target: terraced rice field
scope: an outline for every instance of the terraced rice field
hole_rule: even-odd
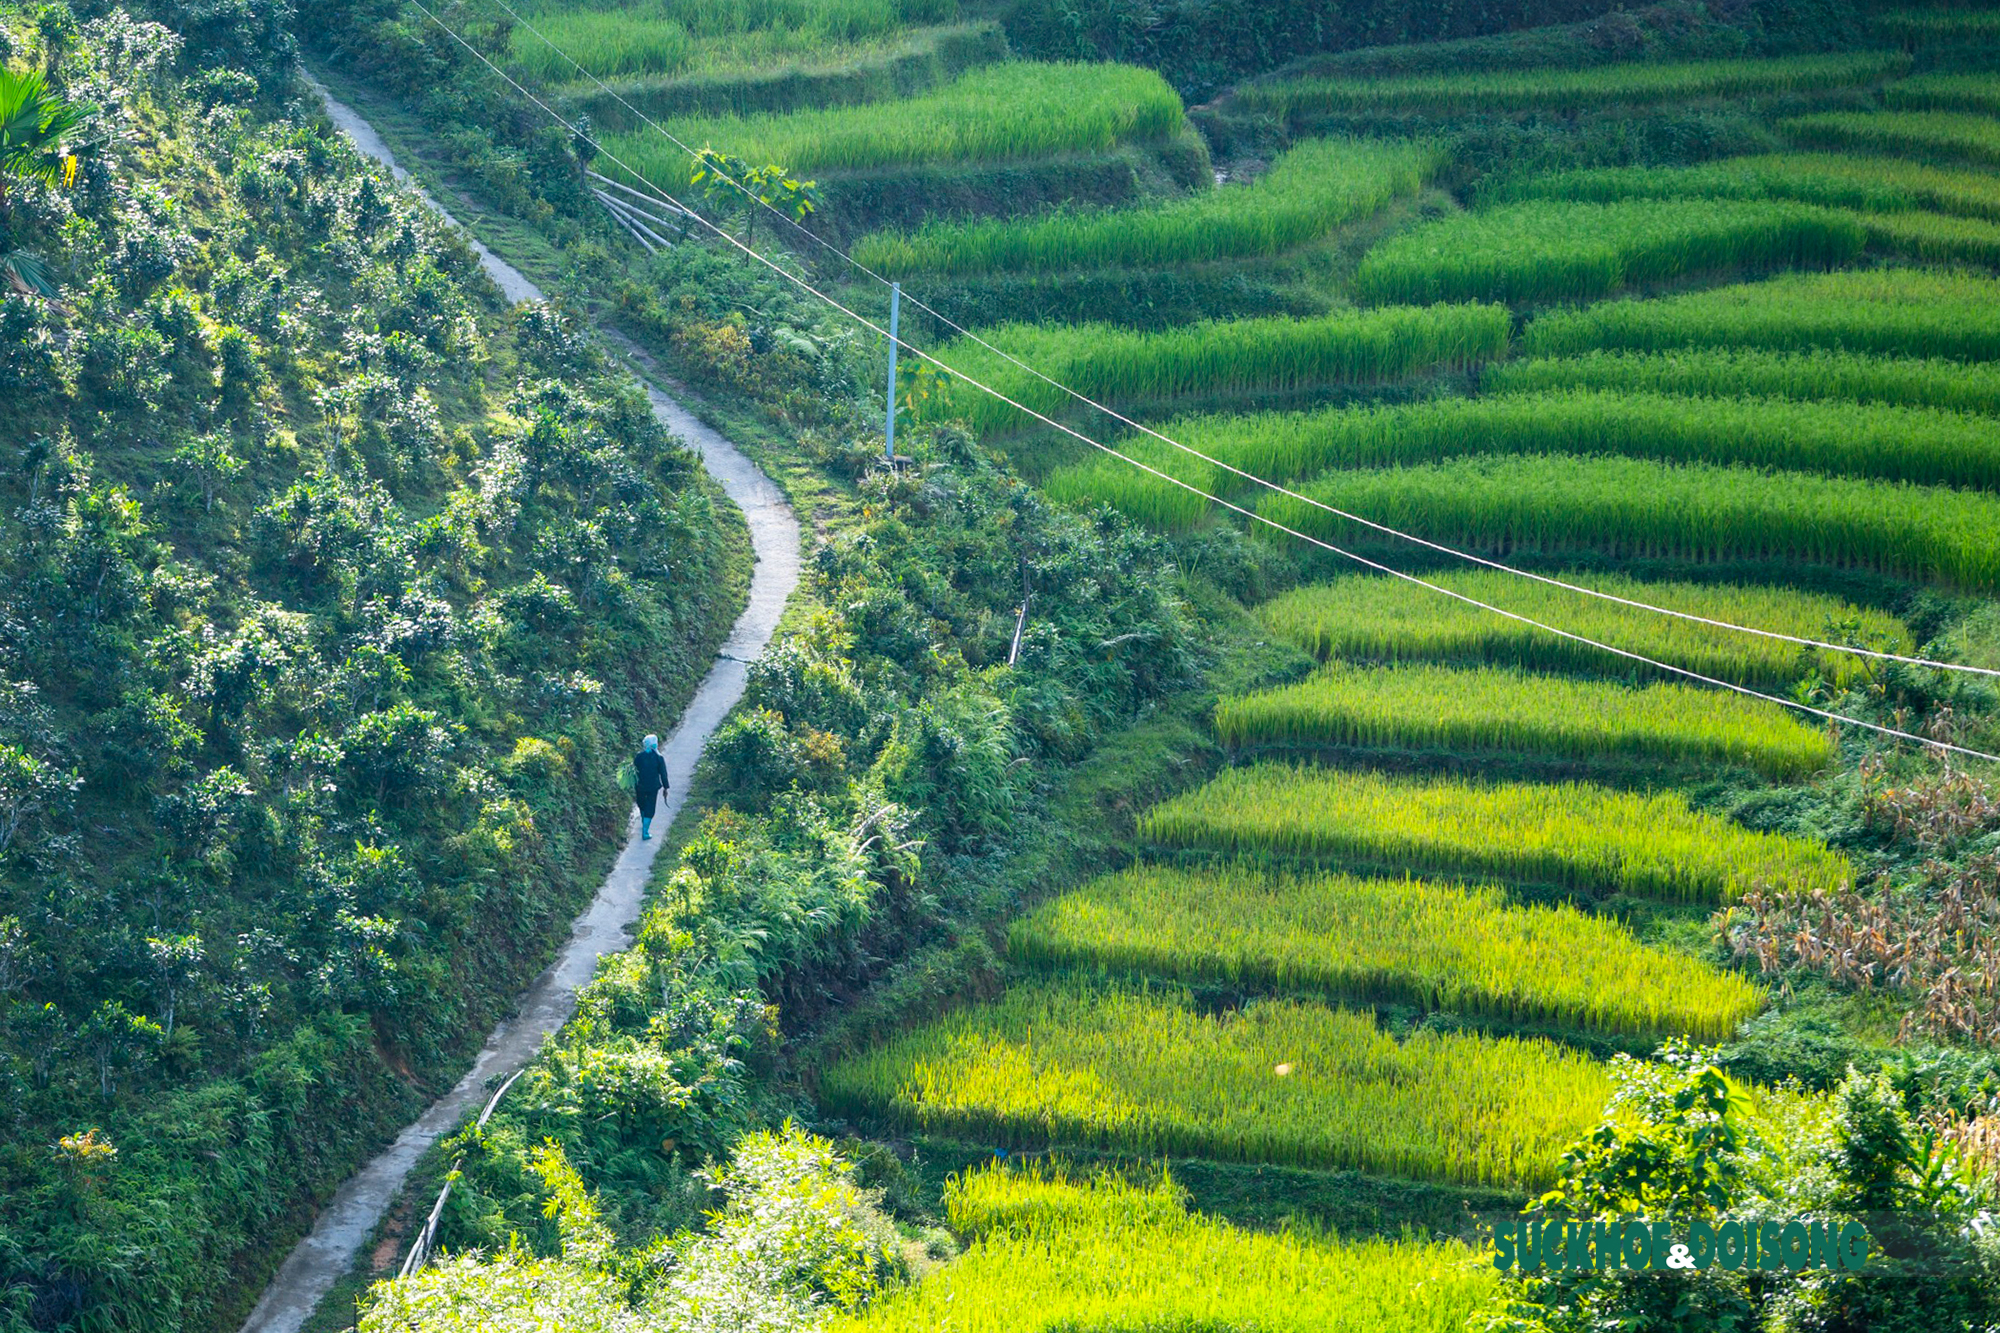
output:
[[[953,1178],[944,1199],[950,1226],[971,1242],[965,1255],[926,1281],[891,1293],[862,1314],[834,1320],[829,1333],[1051,1333],[1120,1327],[1159,1329],[1256,1329],[1266,1333],[1458,1333],[1496,1284],[1492,1269],[1465,1245],[1411,1240],[1344,1240],[1300,1230],[1250,1231],[1187,1212],[1171,1178],[1137,1185],[1114,1176],[1082,1179],[1020,1167],[994,1167]]]
[[[1692,348],[1653,353],[1597,350],[1566,358],[1525,359],[1492,365],[1482,376],[1482,386],[1489,391],[1520,393],[1559,389],[1588,388],[1713,397],[1756,397],[1859,402],[2000,415],[2000,366],[1935,359],[1882,357],[1824,349],[1801,352],[1766,351],[1754,348]]]
[[[1437,150],[1425,145],[1326,140],[1306,142],[1280,156],[1263,176],[1247,186],[1227,187],[1147,208],[1065,213],[1034,219],[935,223],[914,234],[879,233],[862,239],[852,251],[859,262],[893,275],[1063,271],[1107,267],[1156,267],[1280,253],[1318,239],[1345,224],[1374,213],[1394,199],[1414,194],[1436,163]]]
[[[1720,903],[1758,886],[1786,892],[1832,891],[1852,881],[1852,866],[1821,843],[1746,830],[1720,817],[1692,810],[1678,793],[1634,793],[1582,783],[1546,784],[1396,777],[1370,772],[1266,764],[1226,771],[1206,786],[1157,806],[1140,818],[1139,837],[1151,844],[1172,848],[1402,866],[1417,872],[1499,877],[1590,894],[1624,893],[1668,899]]]
[[[1372,1016],[1311,1003],[1263,999],[1224,1014],[1206,1015],[1183,994],[1167,989],[1135,990],[1062,980],[1016,984],[998,1001],[960,1010],[834,1066],[822,1078],[821,1101],[843,1114],[1015,1148],[1067,1143],[1153,1156],[1195,1155],[1222,1160],[1370,1170],[1459,1183],[1533,1187],[1552,1179],[1559,1148],[1595,1119],[1610,1086],[1596,1061],[1546,1041],[1420,1032],[1402,1043],[1377,1028]]]
[[[1596,649],[1490,613],[1400,580],[1355,574],[1295,590],[1263,604],[1258,613],[1267,629],[1320,657],[1382,662],[1486,663],[1528,670],[1628,675],[1630,664]],[[1428,575],[1429,582],[1571,632],[1741,684],[1783,690],[1811,671],[1846,686],[1866,678],[1869,668],[1855,655],[1801,649],[1789,643],[1680,619],[1644,613],[1499,571],[1474,569]],[[1897,618],[1826,595],[1780,588],[1644,581],[1621,576],[1571,571],[1560,575],[1564,582],[1706,619],[1810,639],[1907,654],[1915,649],[1909,631]]]
[[[1317,995],[1336,1000],[1388,1000],[1519,1021],[1549,1021],[1612,1033],[1725,1035],[1763,1006],[1757,986],[1686,956],[1642,946],[1617,921],[1568,907],[1517,906],[1498,888],[1320,873],[1292,874],[1241,864],[1195,870],[1148,866],[1110,875],[1050,902],[1010,925],[1009,958],[1038,966]]]
[[[1780,199],[1873,212],[1928,210],[2000,221],[2000,179],[1983,172],[1951,170],[1901,159],[1824,153],[1750,155],[1691,167],[1622,167],[1579,170],[1515,178],[1489,191],[1500,199],[1560,199],[1603,203],[1635,199]]]
[[[1838,753],[1829,736],[1776,705],[1703,687],[1665,682],[1637,689],[1605,681],[1578,681],[1491,668],[1464,669],[1435,665],[1356,667],[1335,664],[1299,684],[1220,700],[1215,713],[1216,734],[1229,746],[1355,746],[1530,754],[1581,760],[1654,761],[1669,765],[1744,766],[1779,780],[1800,778],[1829,766]]]
[[[1921,160],[1940,162],[2000,163],[2000,121],[1983,115],[1938,111],[1891,111],[1883,112],[1831,112],[1794,118],[1779,125],[1795,144],[1819,148],[1905,154]]]

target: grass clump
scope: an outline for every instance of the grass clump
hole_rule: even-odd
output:
[[[945,86],[913,98],[860,105],[744,116],[682,117],[667,123],[673,134],[693,146],[710,145],[754,163],[776,163],[795,171],[826,171],[1042,156],[1069,152],[1105,150],[1124,143],[1162,140],[1177,131],[1183,121],[1180,99],[1155,72],[1124,65],[1012,62],[975,69]],[[660,187],[686,188],[696,167],[692,157],[650,130],[604,136],[605,148]]]
[[[862,1312],[835,1320],[828,1333],[1057,1333],[1118,1327],[1166,1330],[1255,1329],[1263,1333],[1457,1333],[1494,1290],[1493,1269],[1462,1244],[1411,1239],[1346,1241],[1306,1229],[1250,1231],[1188,1212],[1171,1177],[1136,1184],[1112,1175],[1082,1181],[1039,1165],[985,1167],[954,1178],[946,1187],[945,1204],[951,1228],[971,1241],[963,1256],[920,1282],[883,1295]]]
[[[1268,630],[1318,656],[1389,662],[1478,662],[1535,670],[1629,673],[1627,661],[1398,579],[1352,575],[1292,591],[1260,606],[1257,614]],[[1844,687],[1862,681],[1869,671],[1861,659],[1624,607],[1497,570],[1471,569],[1427,575],[1427,582],[1597,640],[1743,684],[1783,688],[1814,672]],[[1771,587],[1641,581],[1621,575],[1568,571],[1563,580],[1623,598],[1720,621],[1830,642],[1852,641],[1877,650],[1910,653],[1915,649],[1909,632],[1897,618],[1828,595]]]
[[[1588,784],[1484,783],[1259,764],[1225,772],[1203,788],[1172,799],[1141,817],[1139,835],[1156,844],[1248,855],[1267,854],[1403,865],[1419,871],[1503,877],[1584,892],[1615,892],[1720,903],[1758,886],[1787,891],[1838,890],[1852,879],[1846,860],[1817,842],[1746,830],[1719,817],[1692,810],[1678,793],[1629,793]]]
[[[1062,326],[1010,325],[981,333],[985,341],[1088,397],[1122,403],[1247,393],[1279,392],[1342,384],[1379,383],[1490,359],[1504,352],[1510,336],[1508,311],[1492,304],[1347,310],[1316,318],[1281,317],[1200,324],[1162,331],[1139,331],[1094,324]],[[938,355],[960,381],[973,378],[1043,413],[1065,411],[1074,400],[1059,387],[963,338],[940,349]],[[961,418],[983,433],[1033,425],[1023,413],[963,382],[954,382],[923,413],[933,419]]]
[[[1775,779],[1796,779],[1825,768],[1837,755],[1827,734],[1806,725],[1777,705],[1704,687],[1666,681],[1637,689],[1608,681],[1581,681],[1488,668],[1462,669],[1430,664],[1376,667],[1330,666],[1305,682],[1219,701],[1215,716],[1216,731],[1227,745],[1339,745],[1533,753],[1581,759],[1618,758],[1743,765]]]
[[[1784,120],[1778,128],[1796,142],[1815,147],[1863,151],[1990,164],[2000,162],[2000,121],[1983,115],[1937,111],[1888,111],[1880,112],[1828,112]]]
[[[1775,560],[1852,567],[1975,591],[2000,589],[2000,502],[1990,496],[1937,488],[1694,464],[1674,466],[1642,459],[1523,455],[1468,459],[1404,468],[1328,473],[1301,492],[1313,499],[1423,537],[1485,552],[1598,553],[1618,558],[1672,559],[1693,562]],[[1296,529],[1338,541],[1370,541],[1372,534],[1298,500],[1274,495],[1260,503],[1260,512]]]
[[[1179,991],[1112,988],[1046,979],[1017,985],[997,1002],[964,1009],[833,1067],[824,1078],[821,1101],[836,1112],[1013,1147],[1052,1145],[1368,1171],[1469,1184],[1534,1187],[1552,1180],[1561,1148],[1596,1119],[1608,1092],[1608,1077],[1595,1061],[1546,1041],[1420,1032],[1401,1044],[1377,1027],[1372,1016],[1305,1002],[1265,1000],[1222,1015],[1203,1014]]]
[[[1667,201],[1596,203],[1530,201],[1442,219],[1387,240],[1365,256],[1354,278],[1356,295],[1368,302],[1420,302],[1473,299],[1530,302],[1593,299],[1630,285],[1740,267],[1827,266],[1851,260],[1865,245],[1865,233],[1854,220],[1812,206],[1764,201]]]
[[[1977,361],[2000,360],[2000,279],[1951,269],[1884,269],[1787,275],[1656,300],[1618,300],[1538,317],[1525,330],[1521,349],[1532,355],[1557,355],[1599,348],[1642,350],[1735,346],[1781,351],[1828,349],[1896,356]]]
[[[1908,68],[1908,56],[1883,52],[1656,64],[1615,64],[1589,68],[1475,72],[1367,79],[1345,78],[1274,79],[1249,85],[1237,92],[1237,101],[1247,109],[1285,116],[1321,113],[1395,111],[1458,115],[1523,111],[1571,111],[1608,106],[1803,92],[1871,84]]]
[[[2000,414],[2000,366],[1961,363],[1940,359],[1882,357],[1827,349],[1791,352],[1743,348],[1686,348],[1653,353],[1596,350],[1565,358],[1539,358],[1496,363],[1482,372],[1482,388],[1492,392],[1523,393],[1564,389],[1595,389],[1717,397],[1759,397],[1814,401],[1844,401],[1910,407],[1933,407],[1962,412]]]
[[[1039,219],[933,223],[915,234],[878,233],[864,238],[854,246],[854,258],[870,267],[895,273],[1050,272],[1081,268],[1170,266],[1281,253],[1325,236],[1339,226],[1374,213],[1394,199],[1415,194],[1436,163],[1437,151],[1428,145],[1326,140],[1304,143],[1282,155],[1265,175],[1245,186],[1220,188],[1153,207],[1093,212],[1067,212]]]
[[[1682,954],[1641,946],[1619,922],[1569,907],[1515,907],[1499,889],[1331,874],[1286,875],[1239,864],[1201,870],[1145,866],[1108,876],[1052,901],[1009,927],[1009,956],[1032,964],[1317,993],[1333,999],[1387,1000],[1521,1021],[1555,1021],[1607,1032],[1725,1037],[1763,1006],[1763,993],[1751,983]]]

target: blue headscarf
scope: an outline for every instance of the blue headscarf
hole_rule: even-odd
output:
[[[659,742],[657,736],[648,734],[643,741],[643,750],[648,753],[653,753],[657,751]]]

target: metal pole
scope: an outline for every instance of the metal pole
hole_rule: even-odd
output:
[[[892,465],[894,460],[894,442],[896,418],[896,401],[900,300],[900,282],[892,283],[892,291],[889,333],[888,401],[885,434],[885,457]]]

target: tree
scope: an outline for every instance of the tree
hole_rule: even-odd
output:
[[[4,852],[29,818],[56,803],[62,802],[82,785],[81,778],[72,773],[65,773],[14,745],[0,744],[0,854]]]
[[[130,1056],[153,1046],[165,1036],[161,1026],[149,1018],[131,1013],[121,1001],[107,1000],[100,1003],[78,1031],[78,1041],[93,1062],[99,1075],[101,1096],[108,1101],[112,1093],[111,1073],[120,1056]]]
[[[174,1032],[178,999],[196,983],[204,957],[203,943],[198,935],[188,934],[174,937],[148,937],[146,942],[148,955],[154,969],[154,985],[163,1013],[163,1037],[171,1037]]]
[[[738,212],[746,213],[745,246],[754,247],[755,220],[760,207],[770,207],[799,225],[816,210],[821,198],[815,181],[801,181],[776,164],[753,168],[747,162],[708,146],[697,154],[699,165],[690,180],[699,187],[710,208],[724,218]]]
[[[74,183],[78,162],[76,155],[68,151],[64,140],[96,110],[87,104],[73,103],[49,89],[45,76],[37,71],[17,76],[0,68],[0,212],[11,208],[6,189],[10,178],[68,184]]]
[[[179,447],[172,459],[174,465],[198,484],[202,494],[205,511],[212,511],[218,488],[243,473],[247,464],[232,452],[229,435],[221,432],[209,432]]]

